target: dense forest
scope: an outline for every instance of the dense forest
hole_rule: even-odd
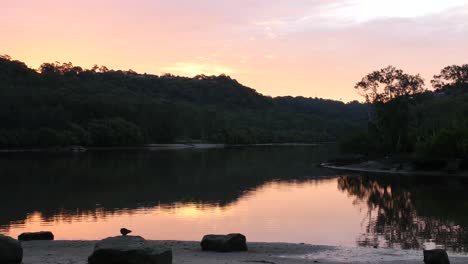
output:
[[[408,74],[392,66],[370,73],[354,86],[364,97],[369,105],[369,115],[368,129],[359,133],[355,133],[341,140],[341,146],[344,151],[364,154],[369,156],[400,155],[426,159],[449,159],[457,158],[466,160],[468,156],[468,64],[447,66],[435,75],[431,83],[433,87],[430,91],[425,86],[425,81],[418,75]]]
[[[87,69],[67,63],[44,63],[36,70],[28,67],[23,63],[3,54],[0,59],[0,148],[36,148],[78,145],[87,146],[127,146],[151,143],[192,142],[205,142],[235,144],[335,141],[344,135],[365,128],[367,123],[367,104],[361,104],[356,101],[349,103],[315,98],[293,97],[271,97],[262,95],[226,75],[214,76],[199,75],[192,78],[181,77],[168,74],[161,76],[146,74],[139,74],[134,71],[111,70],[104,66],[97,66]]]

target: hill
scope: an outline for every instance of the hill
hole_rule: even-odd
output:
[[[346,104],[342,102],[315,98],[293,97],[267,97],[225,75],[215,76],[198,75],[193,78],[181,77],[168,74],[161,76],[137,73],[133,71],[111,70],[103,66],[86,69],[67,63],[43,63],[38,70],[30,69],[22,62],[12,59],[8,56],[0,56],[0,143],[0,148],[46,147],[74,145],[95,146],[120,146],[150,143],[166,143],[178,141],[195,141],[237,144],[276,142],[310,142],[333,141],[348,132],[362,129],[366,124],[366,105],[355,102]]]

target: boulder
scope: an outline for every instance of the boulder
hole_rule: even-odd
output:
[[[54,236],[52,232],[48,231],[41,231],[39,232],[29,232],[23,233],[18,236],[18,240],[23,241],[42,240],[54,240]]]
[[[146,240],[139,236],[119,236],[115,237],[110,237],[102,240],[96,243],[93,254],[88,257],[88,264],[164,264],[172,264],[172,252],[170,249],[162,248],[156,248],[150,245]]]
[[[4,263],[13,264],[20,263],[22,262],[23,254],[23,250],[20,243],[16,240],[10,237],[2,235],[0,235],[0,263]]]
[[[445,250],[441,249],[434,249],[432,250],[424,250],[423,255],[424,253],[424,263],[427,264],[450,264],[450,263],[447,252]]]
[[[207,251],[227,252],[236,251],[247,251],[246,238],[243,234],[229,234],[227,235],[205,235],[202,240],[201,243],[202,250]]]

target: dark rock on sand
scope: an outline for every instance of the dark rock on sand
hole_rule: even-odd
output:
[[[23,241],[42,240],[54,240],[54,236],[52,232],[48,231],[41,231],[39,232],[31,232],[23,233],[18,236],[18,240]]]
[[[423,255],[424,253],[424,263],[427,264],[450,264],[450,263],[447,252],[445,250],[441,249],[434,249],[432,250],[424,250]]]
[[[246,238],[243,234],[229,234],[227,235],[205,235],[202,240],[201,243],[202,250],[207,251],[227,252],[236,251],[247,251]]]
[[[156,248],[150,245],[146,240],[139,236],[118,236],[116,237],[110,237],[97,242],[95,246],[94,251],[88,259],[88,264],[164,264],[172,264],[172,250],[165,248]]]
[[[10,237],[2,235],[0,235],[0,263],[4,263],[13,264],[20,263],[22,262],[23,254],[23,250],[21,244],[16,240]]]

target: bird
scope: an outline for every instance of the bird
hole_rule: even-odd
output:
[[[121,232],[122,236],[125,236],[133,231],[130,230],[125,228],[121,228],[120,230],[120,234]]]

